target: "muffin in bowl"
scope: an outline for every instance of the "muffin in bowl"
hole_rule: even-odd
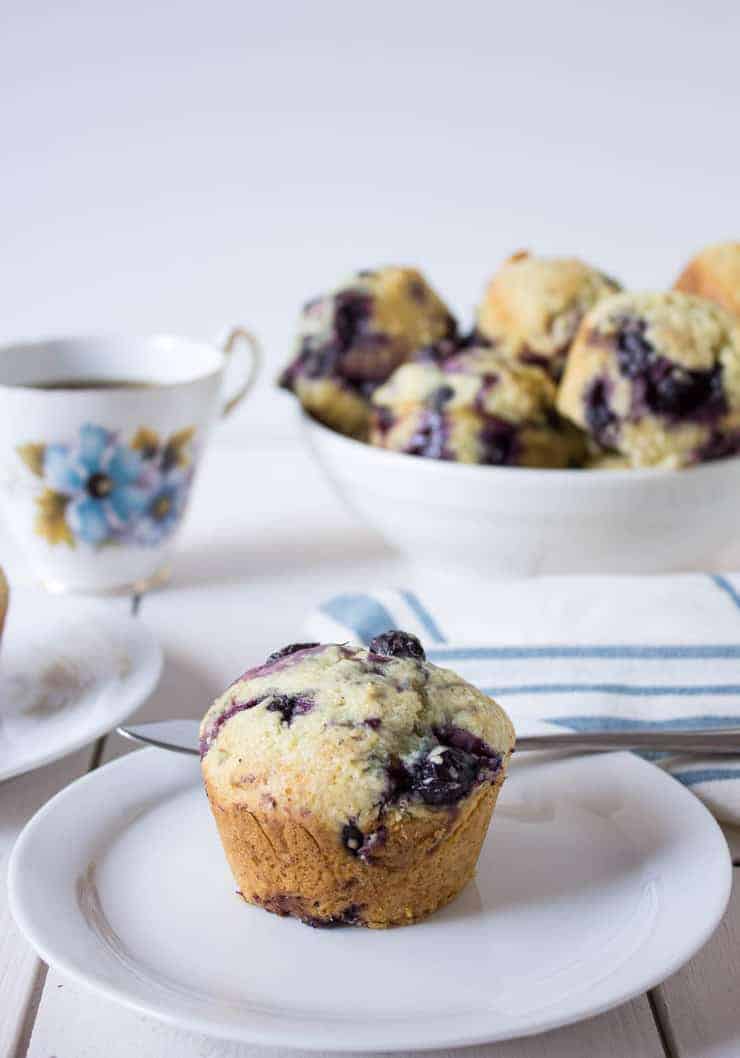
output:
[[[704,297],[717,303],[737,317],[740,317],[740,242],[727,242],[709,246],[700,251],[686,266],[676,281],[675,289],[688,293]]]
[[[477,332],[479,336],[501,350],[504,355],[517,361],[542,368],[557,382],[562,375],[568,352],[583,317],[598,302],[621,289],[618,282],[578,259],[537,257],[523,250],[509,258],[490,281],[477,314]]]
[[[349,436],[364,437],[369,421],[369,396],[402,363],[410,359],[417,350],[456,335],[456,323],[449,310],[416,269],[385,266],[376,270],[359,271],[335,289],[308,302],[302,310],[294,357],[279,377],[281,386],[294,392],[306,410],[329,426]]]
[[[436,363],[431,361],[403,365],[374,394],[369,442],[377,446],[413,455],[471,464],[532,467],[564,467],[580,465],[586,456],[584,434],[559,416],[555,409],[556,389],[551,379],[541,370],[505,359],[499,351],[483,347],[472,347]]]
[[[243,900],[281,915],[292,915],[313,926],[358,925],[376,928],[413,923],[452,900],[472,877],[515,740],[510,719],[494,701],[450,671],[429,663],[417,638],[403,632],[391,631],[375,638],[368,649],[345,645],[295,644],[273,653],[264,664],[247,671],[212,705],[201,725],[202,770],[207,794],[230,867]]]
[[[599,446],[623,454],[633,467],[680,467],[732,455],[740,451],[740,327],[733,317],[711,301],[678,292],[618,295],[598,305],[584,320],[574,344],[558,394],[558,406],[562,414],[585,429]]]

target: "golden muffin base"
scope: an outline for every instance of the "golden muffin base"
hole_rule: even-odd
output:
[[[280,915],[293,915],[314,926],[357,925],[378,928],[415,923],[451,901],[474,876],[477,861],[506,772],[505,760],[495,783],[482,785],[457,806],[425,810],[388,825],[386,840],[373,850],[371,863],[351,854],[343,845],[338,830],[317,825],[308,815],[303,821],[268,808],[256,812],[236,803],[221,804],[206,781],[206,790],[226,857],[243,900]]]

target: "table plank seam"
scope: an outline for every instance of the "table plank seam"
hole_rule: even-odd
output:
[[[31,994],[22,1020],[17,1042],[12,1058],[27,1058],[40,1006],[44,995],[49,969],[49,965],[39,959],[37,969]],[[107,740],[112,731],[98,738],[94,743],[89,763],[84,774],[89,774],[94,771],[100,766]],[[137,593],[131,597],[130,612],[132,617],[136,617],[140,608],[141,595]]]
[[[647,992],[647,999],[656,1029],[666,1058],[679,1058],[680,1054],[678,1045],[671,1025],[668,1007],[662,992],[662,986],[659,985]]]

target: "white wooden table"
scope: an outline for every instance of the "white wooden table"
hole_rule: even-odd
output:
[[[338,504],[296,441],[245,442],[218,440],[208,454],[183,537],[172,583],[164,590],[136,600],[115,600],[111,606],[130,606],[158,635],[165,649],[165,669],[159,689],[140,712],[139,719],[180,715],[199,716],[234,673],[297,635],[305,615],[318,600],[333,592],[370,583],[399,583],[403,577],[395,559],[372,534],[357,528]],[[247,1058],[259,1058],[260,1048],[234,1045],[187,1034],[141,1017],[91,994],[43,965],[18,934],[9,916],[4,881],[6,862],[16,834],[39,806],[71,780],[131,748],[113,734],[55,764],[0,785],[0,1058]],[[524,1040],[470,1049],[466,1054],[496,1058],[614,1058],[738,1058],[740,1054],[740,887],[737,883],[725,921],[710,942],[688,966],[659,987],[620,1008],[585,1023]],[[737,860],[736,880],[740,884],[740,834],[727,834]]]

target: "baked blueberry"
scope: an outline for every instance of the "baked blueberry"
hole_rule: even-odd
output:
[[[423,661],[426,657],[424,649],[420,641],[415,635],[399,630],[389,630],[375,637],[371,641],[369,648],[371,654],[390,657]]]

